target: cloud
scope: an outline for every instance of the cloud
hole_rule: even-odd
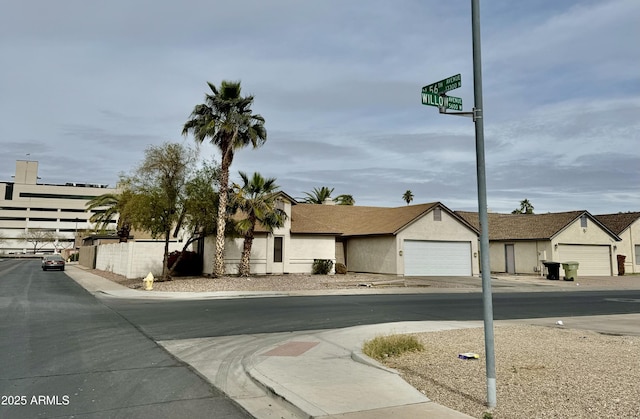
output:
[[[7,123],[0,125],[0,180],[10,180],[17,158],[38,159],[41,179],[49,183],[70,181],[114,184],[119,173],[132,171],[143,159],[146,147],[173,141],[196,147],[192,137],[182,137],[181,128],[195,105],[203,101],[208,81],[242,80],[243,93],[255,95],[253,110],[267,118],[268,143],[258,150],[239,150],[231,171],[257,172],[276,178],[285,191],[295,196],[319,186],[335,187],[337,193],[353,194],[358,204],[404,206],[401,195],[410,188],[417,202],[441,201],[452,209],[473,209],[477,206],[475,131],[472,119],[440,115],[435,107],[421,105],[420,87],[460,72],[463,86],[449,94],[462,98],[465,112],[474,107],[470,5],[466,3],[404,0],[395,3],[379,0],[300,2],[291,0],[218,2],[187,0],[183,2],[113,0],[108,2],[26,0],[9,4],[0,16],[1,91],[0,112]],[[640,3],[634,0],[589,0],[518,2],[497,0],[481,4],[485,150],[489,207],[496,211],[511,211],[526,197],[542,210],[587,209],[614,212],[640,208],[638,188],[640,89],[640,52],[633,42],[640,37]],[[218,156],[212,145],[200,145],[201,157]]]

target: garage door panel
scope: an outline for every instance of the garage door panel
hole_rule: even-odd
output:
[[[465,242],[414,241],[407,239],[404,243],[404,252],[405,276],[471,276],[471,242]]]
[[[575,261],[579,263],[578,270],[578,276],[611,276],[611,260],[609,250],[609,246],[585,245],[559,245],[559,261],[562,263],[571,261]]]

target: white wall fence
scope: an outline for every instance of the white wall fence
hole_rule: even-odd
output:
[[[162,274],[162,269],[164,249],[164,242],[152,242],[131,241],[124,243],[117,243],[101,245],[98,246],[96,260],[96,269],[110,272],[124,276],[129,279],[142,278],[146,277],[150,271],[156,278]],[[183,243],[175,242],[169,242],[169,252],[176,250],[182,251]]]

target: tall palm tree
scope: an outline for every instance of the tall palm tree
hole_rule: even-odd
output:
[[[250,256],[256,225],[259,221],[269,232],[278,227],[282,227],[286,218],[286,212],[276,207],[276,193],[280,187],[275,184],[276,178],[264,178],[258,173],[254,173],[250,179],[245,172],[239,172],[243,185],[234,184],[233,189],[232,202],[246,217],[235,225],[244,238],[242,255],[239,267],[239,276],[249,277],[250,273]]]
[[[413,193],[409,190],[407,190],[403,195],[402,197],[403,199],[407,204],[408,205],[412,202],[414,197]]]
[[[232,163],[235,151],[250,145],[256,148],[266,143],[267,134],[264,125],[265,120],[260,114],[252,114],[251,106],[253,102],[253,96],[242,97],[240,82],[222,81],[219,89],[211,83],[207,83],[212,93],[206,93],[205,103],[195,106],[188,121],[184,125],[182,134],[186,136],[191,132],[198,143],[202,143],[207,139],[218,148],[221,154],[220,189],[218,208],[216,244],[213,276],[223,276],[225,271],[224,258],[225,232],[229,181],[229,170]]]

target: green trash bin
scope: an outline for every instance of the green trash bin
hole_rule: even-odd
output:
[[[579,263],[574,261],[572,261],[568,262],[562,263],[563,267],[565,273],[564,280],[568,281],[572,281],[576,279],[577,277],[577,273],[579,265]]]

